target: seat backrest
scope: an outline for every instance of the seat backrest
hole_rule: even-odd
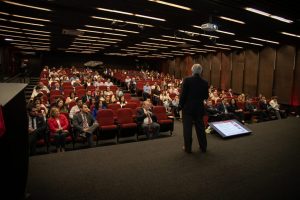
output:
[[[106,105],[108,106],[108,109],[117,110],[121,108],[121,105],[116,103],[114,103]]]
[[[134,110],[139,106],[134,102],[129,102],[123,106],[125,107],[123,108],[129,108]]]
[[[101,128],[101,126],[110,125],[114,125],[114,115],[112,110],[110,109],[100,109],[97,113],[96,119],[100,126]]]
[[[128,108],[122,108],[118,110],[117,113],[117,119],[118,123],[123,124],[129,123],[133,123],[134,122],[133,119],[133,113],[132,109]]]
[[[129,93],[124,93],[124,98],[126,101],[131,100],[131,94]]]
[[[161,120],[168,119],[168,117],[166,113],[166,108],[163,106],[153,106],[153,112],[156,116],[158,120]]]

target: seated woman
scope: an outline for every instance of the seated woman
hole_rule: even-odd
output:
[[[101,100],[100,99],[97,103],[96,101],[94,108],[92,110],[92,115],[94,120],[96,120],[97,114],[100,109],[106,109],[107,107],[106,103]]]
[[[123,97],[122,95],[117,103],[118,105],[119,103],[122,109],[127,103],[127,100],[126,102],[124,95]]]
[[[75,102],[77,98],[75,94],[75,92],[70,92],[69,97],[66,98],[65,103],[66,104],[68,104],[73,101]]]
[[[54,137],[55,138],[56,148],[57,152],[64,152],[65,150],[65,138],[68,134],[69,132],[68,130],[69,126],[69,122],[65,115],[61,114],[60,113],[58,108],[54,107],[52,107],[50,111],[50,117],[47,122],[49,127],[50,133],[50,137]]]
[[[236,119],[241,122],[244,123],[244,117],[243,110],[239,108],[238,107],[236,103],[235,99],[231,99],[228,107],[228,111],[231,113],[233,113]]]
[[[68,113],[69,112],[68,107],[65,103],[63,99],[59,98],[58,98],[56,102],[56,105],[55,106],[59,109],[60,113]]]

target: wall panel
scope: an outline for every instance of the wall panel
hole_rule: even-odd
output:
[[[258,72],[259,58],[259,53],[251,50],[247,50],[246,52],[245,50],[245,64],[244,83],[244,93],[248,94],[251,96],[256,96],[257,94],[257,82]]]
[[[242,93],[243,91],[243,85],[244,67],[244,53],[234,52],[232,55],[232,88],[234,93]]]
[[[294,106],[300,106],[300,50],[298,49],[296,56],[296,61],[294,73],[294,80],[292,96],[292,100],[291,104]]]
[[[211,58],[211,84],[217,88],[220,88],[220,75],[221,69],[220,71],[221,65],[221,53],[216,53],[218,54],[213,54]]]
[[[278,96],[278,101],[281,103],[287,104],[291,103],[291,98],[293,82],[293,77],[295,61],[295,48],[291,46],[284,46],[277,50],[277,55],[275,72],[274,77],[274,85],[273,87],[274,91],[274,95]]]
[[[223,53],[221,55],[221,77],[220,88],[222,89],[229,90],[227,89],[231,88],[231,54],[227,54]]]
[[[211,67],[210,61],[210,57],[211,56],[208,55],[204,56],[202,60],[203,72],[203,78],[208,81],[209,84],[211,84],[210,75],[210,65]]]
[[[274,73],[274,69],[275,53],[276,53],[274,49],[270,48],[265,48],[260,52],[259,59],[259,65],[258,90],[258,94],[260,93],[269,98],[272,96],[273,81]]]

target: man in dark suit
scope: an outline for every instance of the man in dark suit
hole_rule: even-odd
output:
[[[76,113],[73,118],[73,124],[75,132],[76,139],[78,135],[84,138],[87,138],[88,144],[91,148],[94,144],[93,143],[93,133],[95,132],[99,125],[98,124],[93,118],[87,105],[85,104],[84,103],[80,109],[80,112]]]
[[[204,103],[203,101],[208,98],[208,82],[201,78],[202,70],[202,66],[199,64],[194,64],[191,69],[192,73],[192,76],[185,78],[183,82],[182,87],[179,105],[182,110],[183,123],[184,145],[183,150],[188,153],[191,153],[192,141],[192,127],[194,122],[198,140],[199,145],[202,152],[206,152],[207,146],[207,142],[205,132],[205,128],[203,120],[203,116],[205,112]]]
[[[36,107],[35,105],[31,107],[30,107],[28,111],[29,111],[29,128],[28,126],[29,139],[30,155],[35,155],[36,151],[36,146],[37,140],[42,139],[48,140],[47,139],[46,135],[47,125],[44,119],[43,115],[39,115]]]
[[[138,123],[141,127],[144,133],[146,134],[147,138],[158,137],[159,135],[160,129],[160,125],[156,122],[157,120],[156,116],[151,112],[151,103],[148,101],[144,101],[143,103],[143,107],[137,110],[137,114],[136,118]]]

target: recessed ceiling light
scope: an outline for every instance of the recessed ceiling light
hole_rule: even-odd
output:
[[[231,35],[235,35],[236,34],[231,32],[225,31],[223,31],[218,29],[218,30],[215,31],[217,32]]]
[[[286,32],[281,32],[282,34],[295,37],[300,38],[300,35],[295,34]]]
[[[140,26],[155,27],[152,25],[146,24],[135,22],[129,21],[125,21],[116,19],[108,18],[93,16],[91,16],[91,18],[103,20],[108,21],[110,21],[122,23],[131,24]]]
[[[240,43],[242,43],[249,44],[259,46],[264,46],[262,44],[249,42],[240,40],[233,40]]]
[[[24,24],[38,26],[46,26],[42,24],[40,24],[32,23],[20,21],[13,20],[9,20],[10,22]]]
[[[123,32],[133,33],[138,34],[139,32],[129,30],[121,29],[117,29],[105,27],[93,26],[89,25],[85,25],[86,27],[93,28],[101,29],[110,30],[118,31]]]
[[[216,45],[221,46],[229,47],[236,48],[240,48],[240,49],[244,47],[239,46],[231,45],[219,43],[216,43]]]
[[[31,17],[18,15],[12,14],[12,16],[20,18],[22,18],[34,20],[43,21],[47,22],[51,22],[51,20],[43,19],[39,18],[35,18]]]
[[[179,5],[178,4],[170,3],[165,1],[157,0],[148,0],[148,1],[154,2],[165,5],[177,8],[186,10],[191,11],[192,11],[192,9],[188,7]]]
[[[10,1],[3,1],[3,2],[13,5],[25,7],[35,9],[46,11],[52,11],[52,10],[45,8],[35,6],[24,4],[19,3]]]
[[[219,18],[229,21],[241,24],[245,24],[245,22],[235,19],[227,17],[221,16]]]
[[[122,34],[113,33],[107,32],[102,32],[89,30],[83,29],[78,29],[76,30],[86,32],[97,33],[102,34],[113,35],[126,37],[128,35]]]
[[[273,15],[269,13],[256,9],[248,7],[246,7],[245,10],[258,14],[268,17],[275,19],[279,21],[281,21],[287,23],[293,23],[293,21],[279,16]]]
[[[183,40],[196,42],[200,42],[200,40],[196,40],[192,39],[184,38],[179,37],[171,36],[162,35],[162,37],[170,38],[174,39]]]
[[[279,44],[279,42],[268,40],[254,37],[249,37],[252,39],[256,40],[270,43]]]
[[[220,47],[216,46],[208,45],[204,45],[202,46],[213,48],[227,50],[232,50],[229,48]]]
[[[96,9],[103,11],[116,13],[121,14],[133,16],[144,18],[156,20],[161,21],[167,21],[164,19],[155,17],[144,15],[138,14],[127,12],[116,10],[109,9],[103,8],[99,8],[99,7]]]

